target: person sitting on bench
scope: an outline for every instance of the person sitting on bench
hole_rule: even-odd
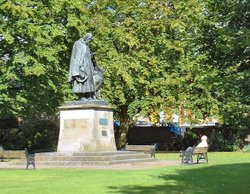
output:
[[[201,142],[195,147],[208,147],[207,138],[208,137],[204,135],[201,137]]]
[[[208,147],[207,138],[208,137],[204,135],[201,137],[201,142],[195,147]],[[186,151],[190,151],[194,149],[194,147],[191,147],[191,146],[187,148]]]
[[[180,157],[182,157],[182,164],[186,163],[189,164],[193,164],[193,160],[192,156],[195,148],[207,148],[208,146],[207,140],[207,136],[203,135],[201,138],[201,142],[196,146],[191,147],[191,146],[186,149],[186,151],[181,151]],[[199,153],[197,159],[197,164],[200,159],[206,159],[206,161],[208,161],[207,158],[207,154],[205,157],[204,154]]]

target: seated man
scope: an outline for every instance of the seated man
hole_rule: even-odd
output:
[[[208,147],[207,138],[208,137],[204,135],[201,137],[201,142],[195,147]]]
[[[208,147],[207,138],[208,137],[204,135],[201,137],[201,141],[196,147]],[[189,151],[193,149],[194,147],[191,147],[191,146],[187,148],[186,151]]]
[[[208,147],[207,138],[207,136],[203,135],[201,138],[201,142],[196,146],[191,147],[190,145],[186,150],[187,151],[182,151],[180,156],[182,157],[182,164],[185,163],[191,164],[193,163],[193,159],[192,157],[194,148],[197,147],[201,148],[202,147]]]

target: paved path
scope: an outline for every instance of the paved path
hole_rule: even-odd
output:
[[[122,170],[138,170],[150,168],[154,168],[172,166],[176,166],[181,165],[180,161],[172,160],[159,160],[161,161],[147,162],[130,164],[126,164],[106,165],[94,165],[74,166],[41,166],[37,165],[36,167],[37,169],[54,168],[75,168],[94,169],[103,169]],[[24,169],[27,167],[24,165],[13,165],[8,162],[0,162],[0,169]],[[33,167],[34,166],[29,166],[29,169],[32,169]]]

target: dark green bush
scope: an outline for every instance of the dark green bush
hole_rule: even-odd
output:
[[[185,134],[182,140],[183,148],[184,149],[185,149],[190,146],[197,145],[200,141],[200,136],[203,135],[207,135],[208,139],[209,149],[211,151],[237,151],[242,149],[243,145],[243,140],[245,137],[247,132],[233,128],[229,126],[223,125],[225,126],[220,126],[215,128],[211,130],[203,129],[194,129],[196,130],[189,129]]]
[[[0,138],[1,140],[0,145],[2,145],[4,149],[18,150],[22,149],[27,148],[31,151],[35,152],[46,151],[52,151],[56,150],[57,143],[58,141],[59,127],[55,121],[51,119],[38,117],[39,116],[35,116],[29,119],[26,119],[22,125],[15,128],[4,128],[0,129]]]
[[[243,140],[244,136],[237,131],[237,130],[229,128],[228,126],[223,126],[212,132],[210,137],[209,138],[209,149],[212,151],[237,151],[241,149],[243,145]]]
[[[250,152],[250,145],[248,144],[249,145],[244,145],[242,149],[243,152]]]
[[[54,120],[46,119],[41,119],[37,117],[33,118],[25,121],[24,126],[23,124],[22,128],[24,135],[28,140],[29,141],[25,143],[27,144],[24,146],[36,152],[47,151],[55,151],[57,146],[59,131],[59,127]]]
[[[187,147],[197,145],[199,143],[200,139],[199,135],[193,132],[191,131],[193,130],[188,130],[185,134],[182,140],[183,144],[182,142],[183,148],[181,148],[185,150]]]

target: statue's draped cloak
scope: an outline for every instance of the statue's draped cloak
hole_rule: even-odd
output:
[[[74,43],[71,56],[69,73],[68,82],[72,83],[73,89],[73,93],[82,93],[95,92],[94,73],[94,69],[93,64],[91,59],[91,55],[89,47],[86,45],[85,41],[81,38]],[[84,75],[82,76],[79,75]]]

